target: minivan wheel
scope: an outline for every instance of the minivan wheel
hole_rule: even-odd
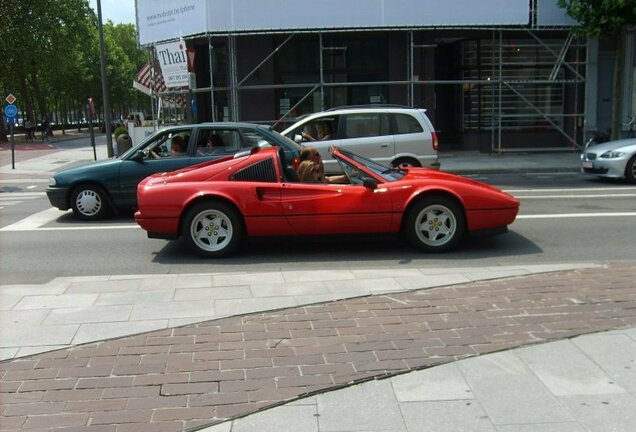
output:
[[[465,218],[463,210],[454,200],[443,196],[430,196],[422,199],[411,208],[406,216],[403,227],[405,236],[412,245],[420,250],[434,252],[441,252],[449,250],[456,246],[463,237],[465,232]]]
[[[410,158],[402,157],[397,159],[392,162],[392,166],[395,167],[421,167],[421,164],[416,159],[412,158]]]

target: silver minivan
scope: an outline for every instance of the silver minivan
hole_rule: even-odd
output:
[[[426,115],[424,109],[395,107],[344,107],[313,114],[304,117],[282,132],[283,135],[301,144],[314,146],[321,154],[327,173],[338,173],[341,167],[329,156],[329,150],[332,145],[342,147],[387,165],[439,168],[437,153],[438,147],[437,137],[432,124]]]

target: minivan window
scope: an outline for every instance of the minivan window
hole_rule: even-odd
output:
[[[380,113],[363,113],[359,114],[349,114],[345,116],[345,129],[342,138],[354,138],[371,137],[385,135],[389,135],[390,131],[388,117]]]
[[[395,134],[401,134],[420,133],[424,132],[419,122],[413,117],[409,115],[405,114],[394,114],[396,129]]]

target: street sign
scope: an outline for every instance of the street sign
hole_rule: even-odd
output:
[[[12,118],[16,117],[18,110],[16,106],[11,104],[9,105],[7,105],[4,110],[7,117],[12,119]]]
[[[12,105],[17,99],[14,95],[10,94],[5,98],[5,99],[8,104]]]

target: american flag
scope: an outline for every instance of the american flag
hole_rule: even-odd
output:
[[[164,93],[167,89],[163,76],[161,73],[158,62],[154,62],[154,77],[153,74],[153,65],[149,62],[143,66],[138,72],[135,80],[133,83],[133,87],[148,95],[151,95],[151,88],[154,93]],[[180,107],[186,107],[186,98],[183,96],[167,96],[162,96],[163,100],[168,103],[174,103]],[[154,78],[154,86],[152,84]]]

